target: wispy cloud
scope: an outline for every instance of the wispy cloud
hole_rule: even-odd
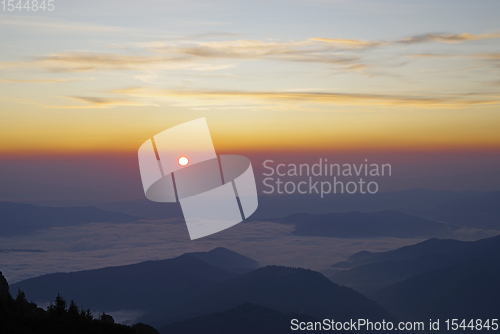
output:
[[[180,63],[184,62],[186,58],[176,57],[138,56],[132,55],[127,55],[112,53],[99,53],[77,52],[67,52],[65,53],[56,53],[41,57],[37,61],[52,71],[59,72],[63,72],[67,71],[80,72],[106,70],[142,70],[150,68],[160,68],[171,69],[178,68]]]
[[[0,62],[0,69],[16,68],[31,69],[42,69],[47,71],[56,73],[75,72],[128,71],[147,71],[170,70],[214,71],[235,67],[231,64],[216,64],[196,62],[183,55],[155,56],[153,55],[131,55],[116,53],[71,52],[61,52],[39,57],[29,61],[7,62]]]
[[[322,45],[312,40],[294,41],[283,42],[239,39],[231,41],[193,42],[189,42],[179,43],[174,45],[166,42],[153,42],[137,44],[141,47],[155,53],[160,53],[180,55],[194,59],[199,58],[222,59],[253,60],[265,60],[330,64],[339,66],[349,70],[353,70],[357,71],[368,68],[369,66],[360,62],[361,56],[341,53],[331,46],[326,45]]]
[[[185,103],[182,105],[198,106],[235,104],[238,100],[242,103],[255,102],[265,103],[276,102],[289,105],[308,104],[340,105],[345,106],[355,105],[386,106],[406,106],[428,108],[457,108],[474,105],[479,106],[500,105],[500,97],[490,96],[464,96],[454,95],[438,96],[420,95],[416,96],[404,95],[358,94],[323,92],[260,92],[200,90],[167,90],[138,87],[116,90],[112,93],[144,98],[159,98],[172,101],[189,101],[189,105]]]
[[[34,83],[38,84],[53,83],[60,83],[64,82],[75,81],[72,79],[0,79],[0,83]]]
[[[429,53],[425,54],[412,54],[404,55],[408,57],[425,58],[445,58],[456,57],[455,55],[439,54],[432,54]]]
[[[200,57],[231,58],[241,58],[248,59],[272,56],[293,55],[310,53],[316,51],[304,48],[313,44],[308,41],[290,42],[271,42],[256,40],[236,40],[232,41],[196,42],[189,46],[173,46],[165,45],[159,48],[155,47],[149,49],[156,52],[171,52],[191,55]]]
[[[492,32],[483,34],[424,34],[391,41],[373,41],[354,39],[331,38],[317,37],[304,40],[282,42],[270,40],[253,40],[243,39],[224,41],[183,41],[171,40],[144,42],[132,44],[139,52],[133,54],[110,52],[105,53],[73,51],[53,53],[27,61],[9,62],[0,62],[0,68],[11,68],[15,67],[28,69],[39,68],[53,72],[137,71],[180,70],[205,71],[213,71],[231,68],[235,64],[227,64],[227,59],[240,60],[265,60],[291,62],[320,63],[331,65],[338,69],[350,71],[364,72],[373,66],[363,59],[364,55],[353,49],[366,49],[399,45],[407,45],[430,42],[449,43],[460,43],[469,41],[485,39],[500,38],[500,32]],[[493,59],[496,54],[482,54],[483,59]],[[441,57],[437,55],[425,54],[413,55],[425,57]],[[213,63],[200,63],[209,58]]]
[[[348,48],[357,48],[376,47],[384,45],[389,45],[391,42],[383,41],[371,41],[355,39],[328,38],[320,37],[316,37],[314,38],[310,38],[311,41],[319,42],[332,45],[337,47]]]
[[[26,27],[31,29],[34,28],[48,30],[66,33],[76,32],[95,33],[122,33],[129,30],[129,29],[121,27],[116,27],[96,24],[94,23],[89,23],[73,22],[51,18],[50,19],[41,17],[31,16],[17,16],[9,17],[4,15],[0,23],[1,26]]]
[[[34,60],[21,62],[0,62],[0,68],[5,69],[9,68],[42,69],[54,73],[75,72],[122,71],[153,71],[166,70],[215,71],[235,68],[235,64],[207,63],[199,60],[204,58],[219,59],[260,59],[329,64],[336,65],[347,70],[359,71],[369,68],[369,65],[359,62],[360,55],[330,54],[301,50],[287,50],[283,49],[271,51],[264,48],[240,49],[212,49],[204,48],[193,48],[177,49],[166,56],[150,55],[130,55],[114,53],[67,52],[50,54],[46,56],[39,57]]]
[[[479,34],[473,34],[467,33],[457,34],[431,33],[413,36],[391,41],[378,40],[380,41],[371,41],[356,39],[325,38],[321,37],[311,38],[310,40],[324,43],[334,45],[338,47],[355,48],[364,48],[385,46],[398,45],[407,45],[433,42],[446,43],[461,43],[469,41],[500,38],[500,32],[489,32],[491,33]]]
[[[500,38],[500,32],[489,32],[491,33],[479,34],[472,34],[468,33],[456,34],[427,34],[419,35],[395,41],[395,43],[400,44],[412,44],[430,42],[453,43],[458,43],[477,40],[488,39],[493,39]]]
[[[495,53],[493,52],[489,53],[477,53],[470,56],[470,57],[480,59],[484,59],[488,60],[499,61],[500,59],[500,52]]]
[[[471,59],[475,59],[482,60],[487,62],[497,64],[500,60],[500,53],[491,52],[487,53],[479,53],[455,55],[453,54],[412,54],[406,55],[407,57],[424,58],[454,58]]]
[[[151,102],[122,98],[112,98],[92,97],[72,96],[71,99],[81,102],[86,103],[82,105],[55,105],[45,106],[45,107],[54,109],[94,109],[111,108],[121,106],[157,106],[159,105]]]

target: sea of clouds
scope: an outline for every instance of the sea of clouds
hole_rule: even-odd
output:
[[[158,260],[172,258],[188,252],[208,251],[217,247],[224,247],[259,261],[261,265],[281,265],[302,267],[321,271],[361,250],[378,251],[386,251],[422,241],[422,239],[378,238],[348,239],[296,236],[292,234],[293,227],[270,222],[251,222],[239,224],[214,235],[191,241],[186,226],[182,220],[171,219],[159,221],[142,221],[126,224],[95,223],[78,226],[59,227],[40,231],[31,235],[0,238],[0,249],[40,249],[47,252],[0,252],[0,269],[10,284],[29,278],[56,272],[68,272],[131,264],[149,260]]]

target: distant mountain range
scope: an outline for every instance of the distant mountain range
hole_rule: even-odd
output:
[[[67,273],[60,273],[50,274],[22,281],[12,285],[12,289],[22,289],[30,299],[40,303],[50,301],[58,292],[67,300],[77,300],[84,306],[105,312],[123,309],[149,311],[173,307],[181,301],[188,299],[213,286],[215,282],[229,279],[238,275],[224,269],[217,268],[187,253],[179,257],[167,260],[151,261],[130,265]],[[220,261],[215,254],[211,261],[215,262]]]
[[[320,273],[306,269],[272,266],[260,268],[257,261],[223,248],[216,248],[209,252],[188,253],[172,259],[69,273],[57,273],[25,280],[11,286],[11,291],[24,290],[28,299],[41,303],[50,302],[59,292],[67,300],[74,300],[86,308],[108,313],[131,310],[144,313],[137,320],[158,327],[162,333],[249,333],[289,333],[291,316],[310,321],[326,318],[340,320],[363,318],[373,321],[406,319],[416,321],[426,321],[430,318],[497,318],[500,313],[500,236],[471,242],[436,238],[387,252],[358,252],[345,261],[333,264],[331,270],[340,270],[328,279]],[[487,194],[411,190],[362,199],[356,205],[345,197],[337,197],[339,204],[334,201],[317,203],[309,198],[302,203],[294,198],[277,200],[276,212],[292,211],[307,207],[311,213],[290,213],[269,221],[295,226],[294,235],[348,238],[381,237],[446,237],[461,227],[500,230],[500,191]],[[182,213],[176,203],[170,204],[134,201],[107,205],[100,208],[86,207],[54,208],[4,202],[0,203],[0,237],[30,233],[45,228],[93,223],[130,223],[143,218],[156,219],[180,217]],[[25,249],[0,249],[1,253],[42,251]],[[275,199],[263,196],[264,213]],[[9,287],[0,275],[0,296]],[[357,206],[360,211],[340,212]],[[402,204],[413,197],[415,203]]]
[[[433,208],[438,205],[453,200],[471,198],[485,194],[484,192],[443,190],[436,191],[427,189],[409,189],[405,190],[371,194],[331,194],[322,198],[317,195],[263,195],[259,196],[259,208],[252,216],[253,219],[284,217],[296,213],[307,213],[318,214],[336,212],[347,212],[354,211],[369,212],[389,210],[402,211],[402,212]]]
[[[303,269],[272,266],[258,269],[239,275],[231,270],[242,272],[247,271],[249,265],[255,266],[257,262],[226,249],[219,248],[205,254],[199,253],[186,254],[170,260],[150,261],[132,265],[68,273],[51,274],[23,281],[13,285],[12,290],[22,289],[28,298],[40,302],[51,300],[55,294],[60,293],[67,300],[75,299],[84,306],[110,313],[119,310],[141,310],[146,313],[139,320],[158,327],[167,324],[226,310],[250,303],[266,307],[279,312],[303,314],[318,318],[350,319],[352,317],[364,317],[372,319],[393,319],[392,315],[375,302],[352,290],[333,283],[320,273]]]
[[[313,214],[309,213],[297,213],[281,218],[269,219],[272,221],[295,226],[294,234],[304,236],[315,236],[345,238],[384,237],[391,237],[408,238],[421,237],[432,238],[437,237],[441,238],[452,237],[456,231],[463,227],[481,229],[500,230],[500,192],[493,192],[475,197],[468,196],[442,203],[432,208],[422,209],[404,209],[406,213],[398,211],[388,210],[372,212],[340,212]],[[430,192],[413,190],[401,193],[416,195]],[[445,194],[452,194],[457,195],[455,192]]]
[[[209,291],[188,301],[165,313],[161,316],[157,315],[154,317],[164,319],[163,322],[172,322],[226,310],[245,303],[252,303],[286,313],[299,313],[311,315],[320,319],[327,318],[334,318],[339,321],[360,317],[380,320],[385,319],[395,319],[392,315],[374,302],[349,288],[343,287],[333,283],[320,273],[305,269],[274,266],[268,266],[217,284],[217,288]],[[159,324],[144,317],[144,321],[157,325]]]
[[[144,217],[148,219],[157,220],[167,219],[171,218],[184,217],[179,202],[169,203],[163,203],[155,202],[145,199],[137,200],[116,202],[99,205],[97,207],[104,210],[124,213],[128,215]]]
[[[237,333],[289,333],[291,316],[307,321],[317,319],[334,319],[338,321],[363,318],[373,320],[397,321],[401,320],[422,321],[439,318],[497,318],[500,311],[500,236],[471,242],[433,239],[391,251],[378,253],[364,252],[357,253],[344,262],[336,264],[336,268],[350,268],[332,276],[330,280],[318,272],[305,269],[275,266],[253,269],[259,265],[256,261],[223,248],[217,248],[209,252],[188,253],[173,259],[63,274],[51,274],[23,281],[13,285],[10,290],[24,289],[28,300],[49,301],[59,292],[68,300],[75,299],[85,307],[112,313],[118,310],[141,310],[146,313],[137,320],[159,328],[161,333],[233,333],[238,327],[243,329]],[[370,299],[354,290],[363,291]]]
[[[332,276],[331,281],[348,286],[369,296],[403,319],[420,320],[442,318],[464,318],[468,319],[479,318],[497,318],[500,313],[500,284],[500,236],[470,242],[433,239],[410,246],[403,247],[392,251],[378,253],[362,252],[355,254],[347,261],[335,264],[336,268],[352,268],[340,272]]]
[[[454,240],[446,240],[432,239],[410,246],[387,252],[377,253],[364,252],[353,256],[350,261],[340,263],[333,266],[340,267],[355,267],[349,270],[341,271],[330,277],[333,282],[351,287],[358,291],[370,295],[389,285],[400,282],[413,276],[454,265],[476,258],[482,258],[500,254],[500,236],[471,242],[466,242]]]
[[[441,237],[449,235],[454,229],[453,227],[448,225],[394,211],[368,212],[359,212],[319,214],[295,214],[280,220],[281,223],[294,225],[295,227],[293,234],[305,236],[315,236],[345,238],[380,237],[384,236],[389,237],[409,238],[418,237]]]
[[[430,209],[420,210],[416,210],[414,213],[420,216],[428,218],[433,220],[446,222],[458,226],[471,227],[483,229],[493,229],[500,230],[500,191],[497,191],[475,197],[469,198],[463,198],[454,200],[440,204]]]
[[[239,274],[248,272],[258,268],[260,263],[252,259],[222,247],[218,247],[208,252],[197,252],[187,253],[186,255],[199,259],[206,263],[215,267],[227,270]]]
[[[380,290],[374,296],[378,301],[405,319],[453,318],[457,319],[497,319],[500,312],[500,256],[498,255],[467,260],[455,265],[428,272],[408,279]]]
[[[40,207],[28,204],[22,204],[7,202],[0,202],[0,237],[10,236],[22,234],[28,234],[34,231],[50,227],[79,225],[89,223],[99,223],[103,222],[114,223],[128,223],[136,221],[143,218],[116,212],[107,211],[93,207]]]
[[[331,195],[321,198],[316,195],[259,195],[259,208],[251,217],[252,219],[273,218],[279,218],[298,213],[325,214],[324,213],[357,211],[366,212],[393,210],[406,212],[432,208],[440,204],[454,200],[472,198],[485,194],[484,192],[443,190],[437,191],[426,189],[406,189],[408,190],[371,194],[339,194]],[[164,219],[182,217],[182,213],[179,203],[158,203],[149,201],[144,199],[111,203],[96,206],[105,210],[124,213],[130,215],[144,217],[151,219]]]
[[[296,333],[297,331],[291,329],[291,319],[297,319],[302,322],[310,322],[323,321],[312,316],[301,314],[287,314],[257,305],[247,303],[225,311],[206,315],[170,324],[160,328],[160,334],[236,334],[281,334]],[[336,331],[339,333],[348,333],[345,331]]]
[[[293,234],[307,236],[324,236],[344,238],[371,237],[385,236],[406,238],[421,237],[453,237],[452,233],[461,227],[500,230],[500,192],[484,193],[474,192],[434,191],[423,189],[410,189],[410,190],[370,195],[336,195],[323,200],[315,196],[284,195],[280,196],[259,196],[259,211],[250,218],[255,219],[266,216],[267,220],[296,226]],[[105,204],[98,207],[40,207],[28,204],[0,202],[0,236],[10,236],[29,233],[45,228],[103,222],[116,223],[134,222],[140,219],[161,219],[182,218],[182,212],[179,203],[158,203],[145,200],[138,200]]]
[[[351,268],[373,263],[378,263],[392,261],[402,261],[413,260],[426,255],[430,255],[451,254],[465,249],[475,243],[449,239],[440,239],[434,238],[416,244],[402,247],[394,250],[383,252],[375,252],[363,251],[356,253],[348,258],[348,260],[336,263],[331,267],[338,268]],[[494,238],[489,239],[482,239],[485,240],[494,240]]]
[[[495,256],[488,256],[466,260],[455,265],[417,275],[401,282],[384,288],[374,295],[375,299],[401,317],[407,319],[427,319],[431,318],[452,319],[468,319],[498,319],[500,312],[500,256],[498,252]]]

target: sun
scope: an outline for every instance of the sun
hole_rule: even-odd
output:
[[[184,166],[186,166],[189,162],[188,158],[183,156],[184,157],[180,157],[178,161],[179,165]]]

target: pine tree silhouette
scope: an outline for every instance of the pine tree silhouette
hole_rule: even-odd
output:
[[[73,319],[75,319],[79,317],[80,316],[78,307],[73,299],[72,301],[71,299],[70,305],[67,312],[69,317]]]
[[[61,317],[67,314],[67,303],[62,296],[58,293],[57,295],[54,303],[51,302],[51,303],[47,310],[48,310],[49,314],[56,316]]]

